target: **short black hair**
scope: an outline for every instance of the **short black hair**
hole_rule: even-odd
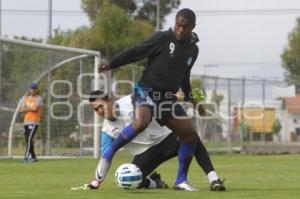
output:
[[[107,101],[109,99],[108,95],[106,95],[103,91],[99,90],[93,90],[95,91],[91,91],[89,98],[89,102],[93,102],[97,100],[95,99],[99,99],[99,98]]]
[[[193,25],[195,26],[196,24],[196,16],[194,12],[190,9],[186,8],[179,10],[176,15],[176,19],[180,18],[178,17],[183,17],[188,19],[192,24]]]

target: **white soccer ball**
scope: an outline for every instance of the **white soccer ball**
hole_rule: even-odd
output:
[[[128,163],[124,164],[123,164],[118,167],[115,173],[115,180],[117,184],[120,188],[127,189],[135,189],[139,186],[142,181],[142,173],[140,169],[134,164]]]

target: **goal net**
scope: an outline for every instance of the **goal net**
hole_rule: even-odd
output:
[[[0,157],[24,156],[25,144],[23,121],[23,115],[18,111],[20,104],[20,100],[25,96],[31,82],[36,81],[39,85],[39,94],[43,100],[43,115],[41,123],[35,135],[35,151],[38,156],[71,156],[92,155],[97,156],[98,146],[98,136],[96,132],[100,128],[92,124],[98,119],[88,107],[88,103],[85,99],[91,90],[100,87],[99,77],[95,75],[96,67],[100,61],[100,53],[98,52],[80,49],[63,47],[13,39],[0,38],[0,143]]]

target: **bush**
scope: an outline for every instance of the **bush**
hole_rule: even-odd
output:
[[[274,134],[278,134],[280,131],[282,127],[280,120],[277,118],[274,122],[272,126],[272,133]]]

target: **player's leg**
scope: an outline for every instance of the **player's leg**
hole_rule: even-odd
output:
[[[139,117],[135,117],[132,123],[123,129],[121,133],[119,135],[107,149],[103,153],[96,169],[95,175],[95,179],[91,184],[97,185],[96,187],[100,186],[99,185],[104,179],[110,167],[111,162],[114,155],[118,150],[129,142],[141,132],[146,128],[151,120],[151,111],[149,107],[147,106],[138,106],[135,110]]]
[[[172,158],[177,156],[179,145],[177,141],[177,137],[175,133],[170,133],[164,140],[158,144],[151,147],[144,152],[140,154],[136,155],[132,161],[132,163],[137,165],[141,170],[143,174],[143,176],[147,176],[156,169],[159,165],[168,160]]]
[[[34,149],[34,144],[33,140],[36,132],[38,128],[38,125],[33,124],[31,125],[30,126],[31,129],[30,132],[28,139],[29,147],[29,152],[31,155],[30,163],[31,162],[37,162],[36,155]]]
[[[174,187],[174,189],[181,189],[189,191],[198,191],[187,183],[187,176],[189,167],[196,148],[197,140],[198,135],[192,125],[188,119],[184,118],[179,119],[173,118],[174,119],[169,119],[166,123],[167,126],[177,134],[177,135],[181,137],[180,148],[179,146],[178,155],[178,163],[179,163],[177,176],[176,181]]]
[[[146,128],[147,128],[152,118],[153,103],[151,99],[148,95],[149,94],[149,90],[146,86],[139,83],[137,83],[134,88],[134,92],[131,98],[134,109],[134,113],[133,122],[122,130],[122,131],[108,150],[103,155],[103,159],[104,157],[107,161],[111,161],[115,152],[129,142]]]
[[[158,144],[149,148],[149,149],[142,153],[135,156],[132,162],[134,164],[138,166],[141,170],[143,174],[144,178],[141,184],[141,188],[166,188],[167,186],[161,179],[161,178],[160,174],[155,173],[157,172],[152,173],[159,165],[168,160],[172,158],[177,156],[179,146],[179,142],[177,142],[177,140],[178,136],[174,133],[170,133],[164,140]],[[148,174],[153,173],[150,175]]]
[[[104,178],[109,169],[112,159],[117,150],[119,149],[129,142],[140,133],[148,126],[151,121],[152,117],[152,104],[149,100],[148,93],[147,89],[142,87],[141,85],[137,84],[135,88],[135,91],[132,96],[132,101],[134,109],[134,115],[133,122],[122,130],[122,131],[112,144],[102,155],[96,170],[96,174],[95,178],[99,183],[104,180]]]
[[[224,184],[223,181],[221,181],[216,172],[212,164],[212,162],[206,149],[199,137],[198,136],[198,140],[194,156],[197,162],[206,174],[211,185],[210,189],[213,191],[225,191],[226,189]]]
[[[24,125],[24,135],[26,143],[25,150],[24,158],[24,162],[28,162],[29,160],[29,154],[30,156],[29,149],[29,145],[28,140],[30,132],[29,126],[28,125]]]
[[[147,106],[137,106],[135,110],[135,114],[133,122],[122,130],[122,131],[112,144],[110,148],[103,153],[102,157],[109,161],[111,161],[115,152],[128,143],[148,126],[151,120],[152,115],[151,114],[151,109]]]
[[[199,137],[198,138],[197,144],[194,156],[197,162],[203,170],[204,171],[207,176],[209,172],[214,171],[214,168],[211,161],[207,151],[205,147],[201,141]]]

